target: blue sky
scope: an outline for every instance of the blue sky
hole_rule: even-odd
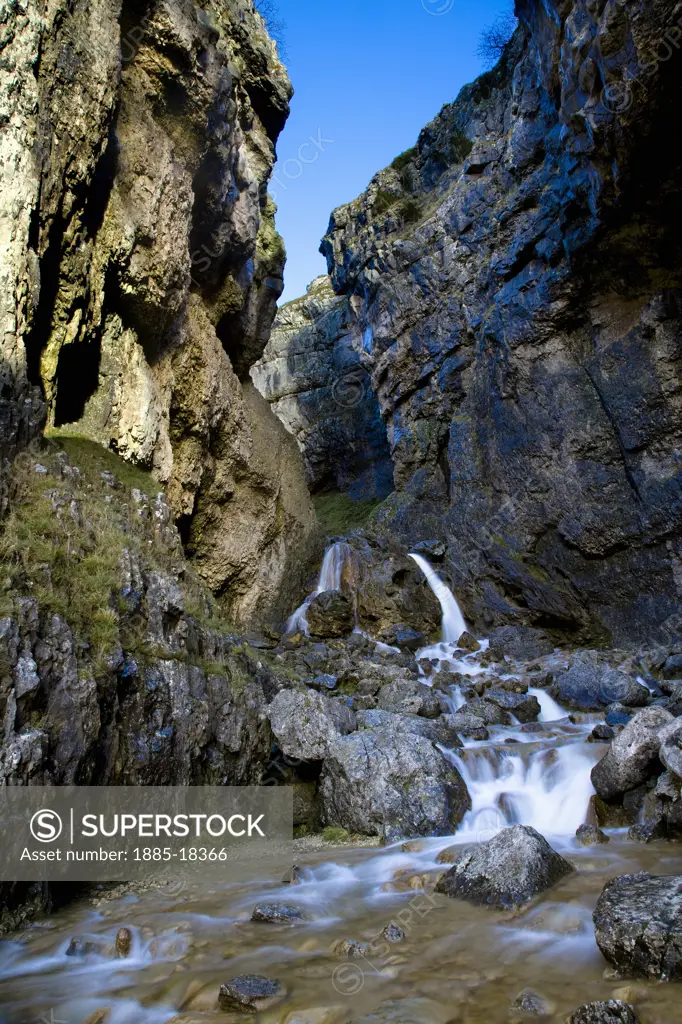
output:
[[[284,237],[288,253],[283,302],[300,296],[312,278],[326,271],[325,262],[317,251],[332,210],[362,192],[375,172],[388,164],[396,155],[414,144],[421,128],[470,81],[483,71],[475,54],[481,30],[510,5],[507,0],[341,0],[278,0],[281,18],[286,24],[287,65],[296,92],[290,118],[278,144],[278,162],[271,188],[278,206],[277,228]]]

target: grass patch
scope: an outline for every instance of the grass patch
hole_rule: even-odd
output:
[[[318,519],[325,533],[329,535],[345,535],[354,529],[360,528],[366,525],[374,512],[382,503],[382,499],[355,501],[347,495],[338,493],[316,495],[313,500]]]
[[[407,166],[413,162],[417,155],[417,147],[414,146],[398,155],[392,162],[390,166],[397,171],[403,171]]]
[[[469,156],[473,149],[473,144],[462,131],[458,129],[452,135],[450,141],[450,147],[453,160],[457,163],[461,163]]]
[[[350,833],[344,828],[340,826],[326,826],[322,832],[322,836],[325,841],[334,842],[344,842],[350,839]]]
[[[412,199],[403,201],[397,208],[397,212],[404,224],[410,224],[419,221],[421,214],[421,208],[418,202]]]
[[[379,190],[373,202],[372,207],[373,212],[377,215],[381,215],[391,210],[395,205],[398,200],[396,196],[385,190]]]
[[[9,511],[0,525],[0,616],[15,616],[19,598],[35,598],[41,616],[60,615],[72,628],[80,659],[91,664],[96,674],[106,673],[111,655],[120,647],[143,662],[160,657],[159,652],[148,650],[145,607],[131,606],[123,592],[122,560],[126,549],[136,556],[141,566],[168,573],[176,562],[179,549],[168,550],[168,531],[156,528],[153,510],[144,515],[130,494],[135,488],[152,500],[161,489],[153,477],[89,439],[57,431],[19,456],[8,471]],[[182,577],[186,614],[195,617],[201,626],[223,633],[231,632],[212,596],[188,566]]]

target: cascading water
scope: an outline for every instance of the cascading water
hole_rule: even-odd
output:
[[[308,635],[309,630],[307,616],[308,609],[315,597],[328,591],[337,591],[341,589],[343,569],[346,562],[351,556],[352,552],[350,545],[345,542],[336,542],[327,549],[325,553],[316,589],[293,614],[287,622],[287,633],[302,632]]]
[[[412,553],[408,556],[415,561],[424,574],[430,587],[440,603],[442,610],[442,638],[444,643],[456,644],[463,633],[467,631],[467,626],[460,608],[454,596],[429,563],[420,555]]]

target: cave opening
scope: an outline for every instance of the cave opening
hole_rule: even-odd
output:
[[[88,343],[74,343],[63,346],[59,355],[56,378],[55,427],[77,422],[82,418],[88,401],[97,390],[101,357],[101,348],[99,340]]]

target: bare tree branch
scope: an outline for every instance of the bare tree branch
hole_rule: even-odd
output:
[[[512,5],[509,9],[500,14],[490,25],[485,28],[481,34],[476,53],[486,69],[492,69],[501,58],[517,27],[518,22]]]
[[[274,0],[254,0],[255,9],[260,13],[264,20],[269,34],[276,43],[278,48],[279,55],[282,60],[287,60],[286,33],[287,27],[285,22],[280,17],[280,12],[278,7]]]

